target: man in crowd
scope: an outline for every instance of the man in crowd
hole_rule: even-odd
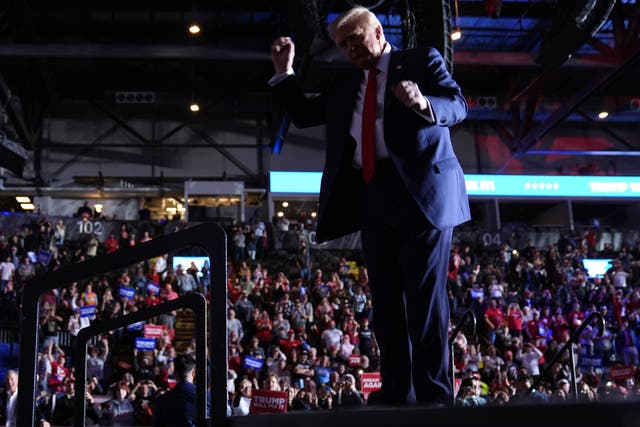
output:
[[[153,412],[153,426],[158,427],[167,426],[167,427],[190,426],[195,425],[195,403],[196,389],[194,383],[196,362],[192,356],[186,356],[180,355],[174,359],[175,378],[177,382],[174,388],[157,398]]]

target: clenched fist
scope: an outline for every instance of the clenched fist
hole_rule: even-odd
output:
[[[409,108],[414,108],[420,111],[424,111],[427,109],[428,105],[427,101],[421,92],[418,86],[414,81],[404,80],[392,87],[393,92],[401,103]]]
[[[279,37],[272,43],[271,52],[271,56],[276,74],[280,74],[292,69],[293,62],[295,55],[295,46],[290,37]]]

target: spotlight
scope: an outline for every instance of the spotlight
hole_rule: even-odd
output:
[[[457,27],[451,34],[451,40],[454,41],[460,40],[462,36],[462,33],[459,27]]]
[[[598,113],[598,118],[602,120],[607,118],[609,114],[607,111],[600,111],[602,112]]]
[[[282,211],[278,211],[280,212],[277,212],[277,217],[280,218],[284,217],[284,213]]]
[[[101,213],[103,209],[103,205],[101,204],[94,204],[94,208],[97,213]]]
[[[20,205],[23,210],[31,210],[31,211],[35,209],[35,208],[34,204],[30,203],[23,203]]]
[[[16,200],[17,202],[22,204],[23,203],[31,203],[31,201],[29,197],[27,196],[16,196]]]
[[[192,102],[189,108],[191,112],[197,112],[201,109],[200,108],[198,104],[194,102],[193,104]]]
[[[287,208],[289,205],[290,204],[286,201],[282,203],[282,207]]]
[[[316,212],[311,212],[311,216],[312,218],[316,218],[317,214]]]
[[[199,34],[201,30],[201,29],[198,24],[193,23],[188,29],[190,34],[195,35]]]

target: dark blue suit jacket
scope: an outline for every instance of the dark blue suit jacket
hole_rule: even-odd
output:
[[[164,426],[169,427],[191,427],[195,426],[195,421],[196,411],[195,404],[196,388],[194,384],[189,382],[178,382],[174,388],[168,391],[156,400],[153,410],[153,426],[156,427]]]
[[[443,60],[437,49],[420,48],[408,50],[392,50],[386,85],[383,122],[385,142],[391,159],[408,190],[428,220],[439,230],[453,227],[471,218],[463,173],[451,144],[449,127],[460,122],[466,117],[467,105],[459,87],[447,71]],[[362,182],[360,175],[354,172],[352,164],[355,142],[349,132],[353,112],[364,72],[355,68],[346,72],[336,74],[331,85],[318,97],[309,99],[304,96],[293,76],[274,86],[276,93],[282,96],[286,108],[297,128],[327,124],[327,139],[326,156],[321,188],[316,241],[323,242],[357,231],[361,220],[360,198]],[[402,80],[413,80],[430,102],[435,121],[431,123],[415,112],[402,105],[391,91],[391,86]]]

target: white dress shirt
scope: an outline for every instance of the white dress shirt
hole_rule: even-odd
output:
[[[17,414],[17,398],[18,394],[17,391],[11,395],[7,392],[6,416],[6,421],[5,426],[16,426]]]
[[[386,43],[376,66],[379,72],[376,77],[377,86],[375,132],[375,153],[376,159],[388,158],[389,154],[386,146],[384,140],[383,115],[384,111],[384,98],[387,79],[391,48],[390,44]],[[370,70],[364,70],[365,76],[361,84],[356,101],[350,128],[350,133],[356,142],[356,146],[353,160],[354,166],[360,168],[362,165],[361,142],[362,122],[362,115],[364,103],[364,97]]]

